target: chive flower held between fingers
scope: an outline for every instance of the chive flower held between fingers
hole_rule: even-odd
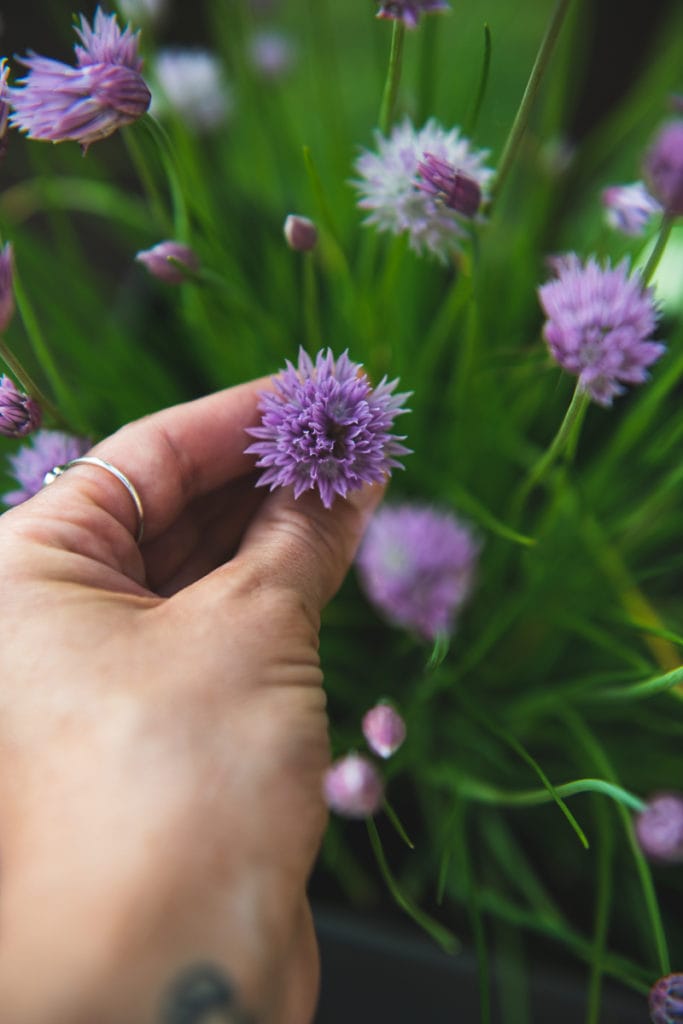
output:
[[[306,491],[317,489],[324,506],[330,508],[336,496],[343,497],[366,484],[383,482],[392,468],[403,468],[397,457],[410,453],[402,443],[405,438],[391,433],[395,418],[409,410],[402,407],[409,394],[393,394],[398,382],[383,378],[374,389],[360,365],[352,361],[346,351],[336,360],[329,349],[318,352],[315,362],[300,348],[297,367],[287,361],[286,369],[273,379],[274,389],[260,395],[261,425],[247,430],[257,440],[246,448],[247,453],[258,455],[257,467],[264,469],[257,486],[293,486],[295,499]]]
[[[360,581],[369,599],[391,624],[414,631],[429,642],[453,631],[458,613],[471,593],[480,549],[480,545],[472,530],[451,512],[415,502],[382,506],[373,516],[360,548],[356,563]]]
[[[42,410],[36,401],[28,395],[18,390],[10,378],[3,374],[0,377],[0,435],[7,437],[17,438],[24,437],[40,426],[42,418]]]
[[[30,442],[8,457],[11,473],[20,485],[19,489],[2,495],[2,499],[7,506],[19,505],[40,491],[43,485],[45,474],[57,466],[84,455],[91,448],[91,442],[87,439],[70,435],[59,431],[40,430],[33,435]]]
[[[683,794],[673,793],[664,793],[652,798],[642,812],[637,815],[635,822],[636,835],[641,849],[650,860],[661,863],[683,863]]]
[[[417,28],[422,15],[450,10],[450,5],[442,0],[389,0],[382,3],[376,17],[380,19],[386,19],[400,21],[409,29]]]
[[[485,194],[494,172],[483,164],[489,151],[475,149],[456,127],[446,132],[433,118],[418,130],[406,119],[394,127],[388,138],[377,132],[376,138],[377,152],[364,151],[354,164],[359,176],[352,183],[359,194],[358,208],[369,212],[364,223],[395,235],[408,234],[410,249],[418,253],[429,252],[445,263],[449,254],[459,252],[469,230],[473,197],[476,189],[478,198]],[[463,205],[462,196],[456,197],[455,181],[466,183],[469,199]],[[434,184],[439,167],[442,188]],[[449,195],[459,200],[451,204],[444,201]]]
[[[352,818],[365,818],[376,813],[382,804],[384,789],[380,775],[372,762],[362,755],[352,753],[335,761],[325,774],[323,782],[323,789],[326,802],[329,808],[341,816]]]
[[[196,273],[199,269],[199,259],[191,248],[183,243],[171,240],[167,240],[159,243],[150,249],[138,252],[135,257],[136,261],[142,263],[153,276],[167,284],[175,285],[185,283],[188,279],[188,274],[184,272],[185,266],[189,272]]]
[[[653,1024],[683,1024],[683,973],[673,973],[659,979],[652,987],[649,994],[649,1003],[650,1019]]]
[[[82,14],[76,32],[82,44],[75,46],[77,67],[34,54],[19,61],[29,69],[28,74],[9,92],[12,109],[10,123],[31,138],[50,142],[77,141],[86,150],[90,144],[108,136],[121,127],[137,120],[148,110],[151,93],[141,75],[142,61],[138,54],[138,33],[119,29],[115,15],[106,16],[98,7],[92,27]]]
[[[647,368],[663,355],[665,345],[650,340],[658,321],[652,288],[645,288],[638,272],[630,274],[627,260],[612,268],[608,260],[602,268],[594,257],[583,264],[573,252],[550,261],[557,278],[539,287],[539,299],[547,318],[543,333],[553,359],[566,371],[577,376],[580,389],[601,405],[610,406],[615,396],[624,392],[624,384],[636,385],[648,379]]]
[[[662,206],[648,191],[642,181],[626,185],[614,185],[603,190],[602,199],[607,223],[613,228],[629,236],[639,236],[643,234],[652,218],[657,214],[662,214]]]

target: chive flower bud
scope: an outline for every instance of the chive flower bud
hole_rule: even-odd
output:
[[[392,705],[385,702],[380,702],[365,714],[362,721],[362,731],[370,749],[378,756],[385,759],[389,758],[397,751],[404,741],[406,736],[406,728],[404,720]]]
[[[356,753],[351,753],[333,763],[324,776],[323,789],[326,802],[329,808],[341,816],[352,818],[363,818],[376,814],[382,802],[384,787],[378,771],[369,759]]]
[[[39,405],[33,398],[17,389],[14,383],[10,378],[3,374],[0,378],[0,435],[7,437],[17,438],[26,436],[40,425],[42,417],[42,413]]]
[[[641,848],[648,858],[655,862],[666,863],[683,863],[683,795],[675,793],[665,793],[653,797],[642,812],[637,817],[635,823],[636,835]]]
[[[683,1024],[683,973],[673,973],[659,979],[652,987],[649,994],[649,1005],[650,1017],[652,1024]]]
[[[317,245],[318,234],[316,226],[312,220],[302,216],[291,214],[286,217],[283,230],[285,238],[290,248],[295,251],[304,252],[312,250]]]
[[[160,243],[149,249],[138,252],[135,258],[138,262],[142,263],[152,275],[167,284],[176,285],[186,282],[189,277],[184,268],[191,273],[196,273],[200,266],[198,258],[191,248],[180,242],[169,240]]]

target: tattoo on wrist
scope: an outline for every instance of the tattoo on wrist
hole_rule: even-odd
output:
[[[188,968],[174,980],[165,998],[160,1024],[255,1024],[253,1018],[247,1015],[241,1006],[235,994],[233,985],[220,969],[210,964],[197,964]]]

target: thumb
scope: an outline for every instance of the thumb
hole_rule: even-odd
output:
[[[329,510],[324,507],[317,493],[307,492],[295,500],[291,488],[275,490],[265,501],[252,521],[232,562],[233,571],[244,570],[262,585],[295,591],[311,614],[317,616],[338,589],[350,567],[369,520],[384,494],[385,486],[374,484],[353,493],[346,499],[337,499]]]

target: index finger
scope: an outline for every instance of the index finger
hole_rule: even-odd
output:
[[[258,395],[268,384],[267,377],[226,389],[208,396],[163,410],[127,425],[95,446],[90,453],[111,464],[126,476],[139,494],[144,512],[144,534],[146,539],[153,539],[167,529],[189,502],[252,470],[254,458],[243,453],[249,439],[245,429],[258,423]],[[138,528],[138,516],[130,495],[120,481],[111,474],[91,465],[76,465],[40,495],[46,505],[74,499],[84,502],[94,512],[106,512],[135,536]]]

